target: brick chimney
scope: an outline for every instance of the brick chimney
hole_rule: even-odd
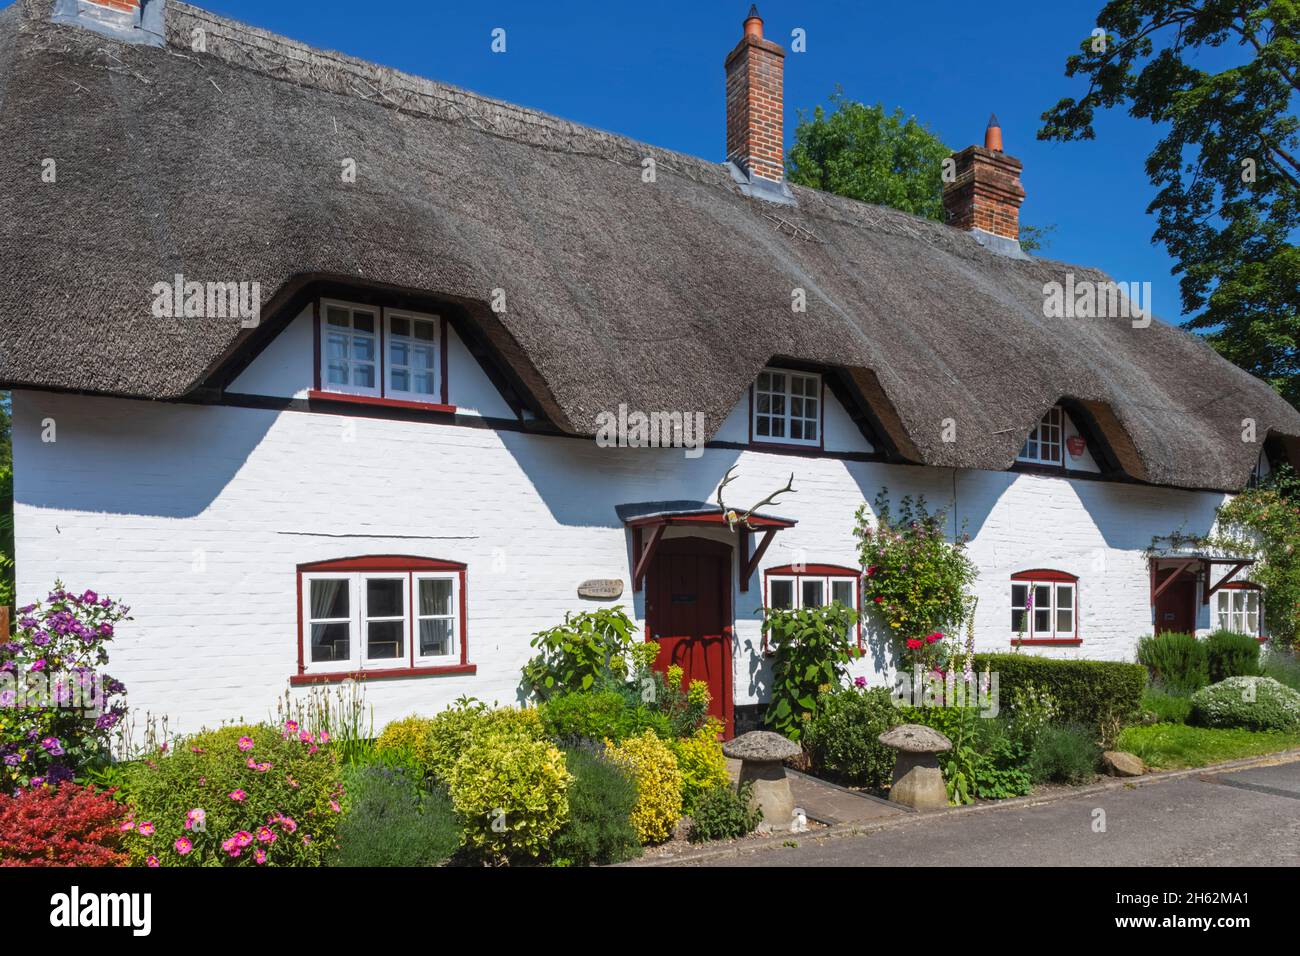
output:
[[[166,0],[55,0],[51,22],[75,25],[125,42],[160,46],[164,45],[164,17]]]
[[[753,181],[758,178],[777,185],[784,181],[783,123],[783,69],[785,53],[782,47],[763,38],[763,23],[755,4],[744,22],[744,36],[726,59],[726,116],[727,158]]]
[[[1002,131],[996,116],[990,116],[983,147],[973,145],[955,154],[955,180],[944,184],[943,200],[948,223],[956,228],[992,235],[1018,244],[1019,232],[1018,212],[1026,196],[1020,178],[1023,163],[1003,152]]]

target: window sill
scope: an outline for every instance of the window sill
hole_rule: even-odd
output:
[[[477,664],[451,664],[429,667],[381,669],[341,673],[301,674],[291,676],[289,680],[290,686],[304,686],[339,683],[350,680],[361,681],[456,675],[474,675],[477,670]]]
[[[309,400],[365,405],[381,407],[414,409],[455,414],[458,408],[454,405],[440,403],[400,400],[383,397],[359,395],[310,389],[307,396]]]
[[[756,450],[772,449],[785,451],[812,452],[824,451],[823,442],[801,442],[789,441],[767,440],[759,438],[752,438],[749,445]]]
[[[1013,638],[1011,642],[1012,646],[1065,646],[1069,647],[1082,645],[1082,640],[1078,638],[1066,639],[1023,639]]]

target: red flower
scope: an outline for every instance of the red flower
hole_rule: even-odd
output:
[[[920,649],[923,645],[923,643],[919,638],[907,639],[906,645],[909,649],[914,650]]]
[[[874,576],[877,570],[876,566],[869,566],[866,572],[867,576]]]
[[[944,635],[941,633],[937,632],[930,635],[925,639],[928,644],[932,644],[940,640],[942,640]]]
[[[878,604],[882,603],[883,599],[881,596],[877,596],[873,599],[874,603]]]

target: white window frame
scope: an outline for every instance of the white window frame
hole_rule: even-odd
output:
[[[1012,579],[1011,586],[1012,631],[1016,639],[1047,641],[1071,641],[1078,640],[1080,605],[1078,581],[1039,579]],[[1026,597],[1032,595],[1034,600],[1034,612],[1025,619],[1026,627],[1016,630],[1014,616],[1016,612],[1026,612],[1026,603],[1016,603],[1015,590],[1019,586],[1026,587]],[[1043,609],[1037,592],[1039,588],[1048,588],[1050,601],[1049,616],[1049,628],[1039,629],[1036,623],[1036,614]],[[1063,611],[1068,611],[1070,623],[1068,630],[1062,630],[1059,626],[1059,614]],[[1070,589],[1068,606],[1061,605],[1061,589]]]
[[[442,391],[441,370],[442,351],[441,332],[441,317],[437,315],[397,309],[383,309],[384,345],[382,358],[384,393],[386,397],[431,404],[440,404]],[[391,352],[393,342],[404,339],[410,348],[429,348],[432,352],[433,358],[431,367],[433,390],[428,393],[399,389],[393,386]],[[422,322],[430,324],[433,328],[433,339],[421,340],[412,336],[400,336],[393,332],[392,319],[404,319],[413,323]],[[404,369],[413,376],[411,365],[404,365]]]
[[[775,581],[792,582],[793,605],[791,609],[803,609],[805,605],[803,599],[803,583],[810,581],[820,582],[822,587],[823,604],[814,606],[827,606],[833,599],[833,582],[851,582],[854,588],[854,601],[847,606],[856,612],[860,612],[861,586],[860,577],[846,574],[795,574],[766,575],[766,607],[772,608],[771,586]]]
[[[1065,431],[1065,417],[1063,409],[1059,406],[1053,406],[1031,431],[1016,458],[1018,462],[1047,465],[1064,466]],[[1055,457],[1047,457],[1042,453],[1045,447],[1055,448]],[[1044,439],[1054,430],[1055,437]]]
[[[322,391],[371,397],[381,397],[383,392],[383,342],[384,310],[378,307],[323,298],[320,302],[320,360],[318,372]],[[352,340],[359,334],[355,332],[355,317],[356,313],[367,313],[374,318],[374,333],[370,335],[374,346],[374,387],[353,385],[353,362],[351,358]],[[330,308],[346,311],[349,316],[349,382],[346,386],[330,382],[328,372],[330,363],[329,350],[329,337],[331,328],[341,328],[330,325],[328,312]]]
[[[754,382],[751,416],[751,430],[754,443],[780,444],[821,447],[823,438],[822,432],[824,395],[822,377],[819,373],[805,372],[779,368],[766,368]],[[791,438],[791,422],[799,420],[805,428],[809,423],[815,427],[817,438]],[[765,435],[760,433],[760,418],[782,422],[783,436]],[[793,382],[797,378],[813,381],[815,396],[793,395]],[[764,389],[760,388],[763,376],[773,376],[784,375],[785,389],[779,392],[772,388]],[[783,411],[780,415],[768,411],[761,412],[760,407],[765,396],[769,401],[776,396],[782,399]],[[794,415],[794,404],[795,400],[816,402],[816,411],[811,417],[806,414],[806,406],[803,414]]]
[[[358,641],[360,608],[357,599],[355,583],[356,574],[352,572],[311,572],[302,574],[302,619],[304,623],[303,646],[303,669],[305,673],[331,673],[361,670],[361,653]],[[345,660],[337,660],[316,662],[312,660],[312,623],[344,623],[349,625],[349,657]],[[312,615],[312,582],[318,580],[344,580],[347,584],[349,616],[345,618],[328,618],[314,619]]]
[[[410,584],[411,572],[392,571],[354,572],[355,586],[360,606],[360,630],[362,669],[384,669],[409,667],[411,658],[411,599]],[[368,632],[370,623],[386,623],[400,620],[402,624],[402,640],[401,651],[397,657],[370,658]],[[394,616],[388,615],[370,616],[368,582],[378,580],[401,581],[401,614]]]
[[[461,614],[460,575],[455,572],[413,572],[411,596],[412,619],[411,626],[411,645],[415,666],[435,666],[460,661],[460,618]],[[419,598],[419,583],[424,580],[447,580],[451,582],[450,615],[424,615],[420,613]],[[443,655],[422,655],[419,640],[419,623],[427,619],[449,619],[451,623],[450,631],[451,635],[448,652]]]
[[[1254,588],[1222,588],[1216,591],[1215,620],[1216,630],[1224,629],[1258,638],[1263,634],[1263,607],[1262,590]],[[1248,595],[1253,595],[1255,607],[1253,613],[1248,608]],[[1252,616],[1254,620],[1253,630],[1248,626]],[[1233,595],[1241,595],[1239,601]],[[1240,626],[1235,626],[1236,622],[1240,622]]]

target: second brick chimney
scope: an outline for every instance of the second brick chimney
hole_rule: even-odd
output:
[[[957,228],[990,235],[1019,244],[1019,209],[1026,196],[1020,180],[1022,161],[1003,153],[1002,131],[995,115],[989,122],[983,147],[973,145],[955,154],[955,176],[951,181],[945,180],[943,198],[948,223]]]
[[[744,36],[726,59],[726,117],[727,159],[752,180],[759,179],[779,185],[784,179],[783,120],[783,71],[785,52],[781,46],[763,38],[763,21],[753,5],[744,24]]]

